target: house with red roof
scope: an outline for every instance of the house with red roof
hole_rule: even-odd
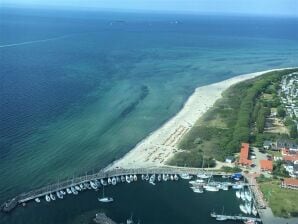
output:
[[[261,171],[267,171],[272,172],[273,170],[273,162],[269,160],[260,160],[260,167]]]
[[[240,156],[239,159],[238,164],[242,166],[250,166],[252,163],[252,161],[248,159],[249,157],[249,144],[247,143],[242,143],[241,146]]]
[[[286,178],[282,181],[281,186],[282,187],[292,189],[298,190],[298,179],[292,178]]]

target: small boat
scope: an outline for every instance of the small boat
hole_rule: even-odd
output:
[[[141,176],[142,181],[143,180],[145,180],[145,175],[143,173]]]
[[[77,191],[81,191],[81,188],[80,187],[76,185],[75,188]]]
[[[49,201],[50,203],[51,199],[49,195],[47,195],[46,194],[45,199],[48,203]]]
[[[160,182],[162,179],[162,177],[160,173],[157,177],[157,180]]]
[[[98,182],[97,178],[94,182],[97,186],[99,188],[101,185],[99,180]]]
[[[202,187],[191,187],[194,193],[203,193],[204,191]]]
[[[131,183],[132,181],[133,183],[134,179],[133,175],[130,175],[129,177]]]
[[[85,190],[86,189],[82,183],[78,186],[83,190]]]
[[[217,216],[216,219],[218,221],[226,221],[227,219],[227,217],[223,216]]]
[[[126,177],[125,175],[126,182],[128,183],[132,182],[130,180],[130,177],[127,175]]]
[[[149,174],[148,174],[146,175],[145,176],[145,180],[148,181],[150,177],[149,178]]]
[[[255,216],[257,216],[258,213],[256,208],[253,204],[252,209],[252,214]]]
[[[78,191],[74,188],[76,187],[71,186],[71,190],[74,195],[77,195],[78,193]]]
[[[56,198],[51,192],[50,195],[51,200],[56,200]]]
[[[92,189],[91,185],[89,183],[85,183],[86,188],[90,190],[91,189]]]
[[[192,179],[192,176],[186,173],[180,175],[181,179],[189,180]]]
[[[168,179],[168,175],[167,174],[163,174],[163,181],[167,181]]]
[[[174,181],[172,180],[174,180],[174,176],[172,175],[170,175],[170,180]]]
[[[229,189],[228,185],[224,184],[223,183],[221,189],[225,191],[228,191]]]
[[[103,189],[103,194],[102,198],[98,198],[98,201],[100,202],[107,203],[112,202],[115,200],[111,197],[105,197],[104,192],[104,186]]]
[[[108,184],[111,184],[112,182],[111,178],[108,178]]]
[[[133,175],[134,182],[135,181],[137,181],[137,175]]]
[[[125,177],[123,176],[120,177],[121,181],[121,182],[125,182]]]
[[[247,214],[246,206],[242,204],[240,204],[239,207],[241,211],[245,214]]]
[[[232,187],[234,189],[238,190],[243,188],[243,185],[242,184],[236,183],[237,184],[233,184]]]
[[[61,190],[60,191],[61,196],[62,195],[66,195],[65,191]]]
[[[240,173],[234,173],[236,174],[232,174],[231,177],[233,179],[238,181],[242,178],[242,174]]]
[[[241,196],[241,194],[239,190],[238,189],[236,192],[236,196],[239,200]]]
[[[113,177],[112,180],[112,185],[116,185],[117,183],[117,181],[115,177]]]
[[[244,224],[257,224],[257,221],[253,220],[254,219],[250,219],[246,221],[244,221]]]
[[[216,186],[211,185],[207,185],[205,188],[206,191],[215,192],[219,191],[219,188]]]
[[[250,202],[246,202],[245,206],[248,214],[250,215],[252,212],[251,203]]]
[[[198,178],[205,179],[211,178],[212,175],[210,174],[205,173],[201,173],[197,175]]]
[[[56,195],[59,199],[63,199],[63,194],[62,196],[58,190],[56,193]]]
[[[42,201],[38,198],[35,198],[35,202],[40,203]]]
[[[100,181],[101,185],[106,186],[107,186],[107,182],[103,179],[100,179]]]
[[[240,197],[244,202],[245,200],[245,195],[244,191],[241,191],[240,193]]]
[[[96,184],[92,181],[89,182],[92,189],[96,190],[98,188],[97,185],[98,184]]]
[[[222,178],[225,179],[229,178],[231,176],[227,175],[222,175]]]
[[[121,182],[120,176],[119,178],[117,175],[116,179],[117,183]]]
[[[174,178],[175,181],[179,180],[178,174],[177,176],[175,173]]]
[[[245,198],[247,201],[251,201],[252,199],[251,193],[249,191],[245,191]]]
[[[68,194],[72,194],[72,191],[68,188],[66,188],[67,195]]]

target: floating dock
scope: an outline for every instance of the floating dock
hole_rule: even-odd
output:
[[[243,221],[247,221],[251,220],[257,222],[261,222],[261,219],[259,218],[251,217],[247,217],[239,215],[223,215],[217,214],[214,212],[213,212],[209,215],[214,218],[220,221],[228,220]]]

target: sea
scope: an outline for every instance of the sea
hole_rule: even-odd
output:
[[[64,179],[93,172],[106,166],[126,153],[151,132],[155,130],[178,112],[196,87],[209,84],[242,74],[276,68],[298,66],[298,18],[227,15],[206,15],[142,12],[122,12],[40,9],[0,7],[0,203],[18,194]],[[115,198],[115,203],[102,205],[97,200],[101,192],[89,191],[54,202],[30,203],[8,214],[0,214],[0,224],[69,224],[90,223],[96,212],[102,211],[119,223],[123,222],[132,215],[143,224],[217,223],[209,217],[213,210],[230,214],[240,214],[239,204],[233,191],[201,194],[194,194],[185,181],[164,183],[154,186],[144,183],[124,184],[106,189],[107,193]]]

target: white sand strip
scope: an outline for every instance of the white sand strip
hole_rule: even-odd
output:
[[[282,69],[266,70],[266,71],[251,73],[238,76],[216,83],[200,87],[198,87],[188,99],[183,107],[176,115],[163,125],[140,142],[130,151],[126,155],[109,166],[108,169],[119,167],[124,168],[141,168],[165,165],[166,161],[179,151],[177,145],[184,134],[185,135],[191,127],[209,108],[213,106],[216,101],[220,98],[223,92],[232,85],[242,81],[256,77],[271,71],[284,70]]]

